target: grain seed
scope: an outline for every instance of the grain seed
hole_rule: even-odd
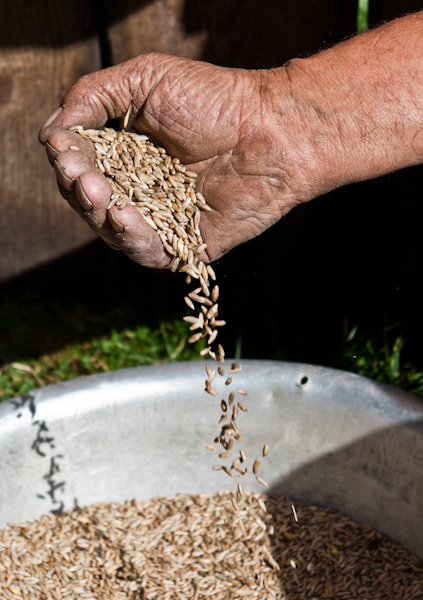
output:
[[[187,296],[186,297],[185,295],[184,300],[188,307],[192,309],[193,310],[195,310],[195,307],[191,299]]]
[[[219,394],[219,392],[215,389],[206,386],[206,387],[205,391],[211,395],[214,396],[218,396]]]
[[[233,497],[231,497],[231,502],[233,507],[236,512],[237,512],[241,509],[239,509],[239,505],[238,505]]]
[[[211,299],[213,303],[217,302],[219,295],[219,289],[218,285],[215,285],[212,290],[211,295]]]
[[[222,469],[225,473],[231,477],[235,477],[234,476],[232,472],[228,467],[224,466],[223,465]]]
[[[239,591],[238,589],[238,595],[240,595],[245,596],[245,595],[249,596],[251,593],[250,587],[246,586],[245,587],[243,590],[243,592],[241,592],[242,588],[241,587]],[[246,537],[246,532],[244,524],[242,520],[239,520],[238,522],[238,526],[243,536]]]
[[[277,571],[281,570],[279,565],[273,558],[270,552],[266,546],[263,546],[262,549],[263,553],[265,556],[270,565]]]
[[[218,304],[216,303],[217,304],[213,304],[206,314],[206,318],[208,319],[212,319],[218,312]]]
[[[214,271],[210,265],[207,265],[207,270],[209,275],[214,281],[216,280],[216,276]]]
[[[211,383],[215,378],[216,374],[216,370],[214,369],[210,369],[210,366],[208,370],[207,369],[208,375],[208,382]]]
[[[242,466],[239,458],[236,458],[231,466],[232,470],[233,469],[240,473],[242,475],[243,475],[247,472],[246,471]]]
[[[215,320],[215,318],[213,318],[210,320],[213,327],[221,327],[226,325],[226,321],[222,320]]]
[[[200,340],[202,338],[203,334],[202,332],[199,332],[194,334],[188,338],[188,342],[191,344],[196,342]]]
[[[202,244],[193,250],[193,252],[197,255],[199,255],[206,250],[207,246],[208,245],[204,243]]]
[[[113,207],[116,203],[119,197],[113,194],[112,195],[110,201],[107,207],[107,211],[108,210]]]
[[[269,484],[259,476],[257,475],[256,474],[256,479],[258,483],[264,487],[269,487]]]
[[[218,331],[216,330],[214,330],[210,335],[208,339],[208,344],[212,344],[215,340],[218,334]]]
[[[213,303],[209,299],[209,298],[204,297],[197,294],[191,294],[193,293],[189,294],[192,300],[201,304],[203,304],[206,306],[212,306]]]
[[[194,324],[198,323],[198,318],[193,316],[185,316],[184,315],[183,320],[189,323]]]

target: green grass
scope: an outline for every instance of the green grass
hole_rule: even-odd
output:
[[[368,22],[369,4],[369,0],[358,0],[357,21],[357,32],[362,33],[368,30]]]
[[[194,348],[187,341],[190,333],[188,324],[180,318],[169,318],[146,320],[145,313],[141,310],[141,318],[136,308],[137,300],[129,307],[113,307],[93,316],[91,307],[76,303],[47,302],[35,294],[24,294],[19,298],[3,298],[0,304],[0,320],[3,334],[0,341],[0,401],[42,386],[85,375],[137,366],[176,361],[199,360],[199,350],[204,346],[204,342]]]
[[[126,298],[93,311],[93,305],[73,300],[44,299],[35,293],[24,293],[0,299],[0,321],[2,325],[2,335],[0,341],[0,401],[18,395],[35,388],[81,376],[137,366],[178,361],[199,360],[199,346],[188,345],[189,327],[182,319],[184,309],[182,304],[180,317],[164,314],[160,317],[155,314],[157,308],[150,314],[143,303],[152,303],[151,297],[144,300],[134,294],[129,304]],[[400,323],[389,324],[387,317],[375,328],[353,327],[342,350],[326,365],[347,370],[402,388],[423,397],[423,373],[403,361],[403,351],[407,349],[407,341],[402,337]],[[240,334],[235,339],[234,356],[241,358],[243,354],[243,340]],[[289,356],[281,357],[290,360]]]
[[[385,316],[383,326],[380,330],[361,329],[356,326],[349,333],[343,352],[338,361],[337,367],[366,376],[374,380],[386,383],[423,397],[423,373],[411,365],[404,362],[401,357],[402,351],[406,345],[406,340],[398,332],[402,323],[388,324]]]

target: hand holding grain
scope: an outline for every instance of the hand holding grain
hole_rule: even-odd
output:
[[[73,207],[110,246],[122,250],[139,263],[151,267],[168,267],[170,261],[157,234],[148,227],[134,207],[106,210],[112,189],[93,162],[94,151],[91,143],[66,129],[78,125],[88,128],[100,128],[108,119],[124,116],[130,106],[134,117],[132,128],[148,135],[197,175],[197,190],[203,194],[212,210],[201,217],[200,228],[209,255],[202,259],[212,261],[237,245],[262,233],[296,205],[346,184],[373,178],[398,169],[423,163],[423,15],[422,11],[394,21],[305,59],[295,59],[276,69],[250,71],[218,67],[210,64],[158,54],[148,54],[80,79],[63,98],[63,108],[54,112],[41,129],[40,141],[46,145],[49,158],[54,164],[61,192]]]
[[[272,131],[271,108],[263,84],[266,72],[226,69],[204,63],[152,53],[82,78],[63,97],[63,109],[58,109],[40,131],[40,141],[46,144],[49,158],[53,163],[62,194],[80,215],[110,246],[121,249],[137,262],[149,267],[166,267],[171,263],[157,234],[148,227],[134,207],[106,210],[111,194],[110,186],[92,161],[94,154],[91,143],[66,129],[79,124],[86,128],[100,128],[109,119],[124,116],[130,106],[133,117],[132,129],[149,136],[198,175],[196,189],[206,197],[213,210],[202,215],[201,230],[207,246],[207,260],[214,260],[235,246],[254,237],[272,225],[297,202],[289,188],[287,165],[278,158],[283,154],[282,141]]]

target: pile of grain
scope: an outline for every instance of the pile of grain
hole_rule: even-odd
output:
[[[245,494],[239,514],[233,510],[230,493],[215,497],[203,495],[153,499],[149,501],[93,505],[87,508],[76,508],[61,516],[47,516],[33,523],[7,526],[0,534],[0,597],[5,600],[62,600],[66,599],[105,600],[197,600],[209,598],[215,600],[247,599],[314,600],[332,599],[343,600],[420,600],[423,596],[423,566],[414,556],[366,526],[357,525],[335,512],[297,504],[299,523],[293,519],[290,504],[287,499]],[[242,517],[247,535],[242,535],[235,520]]]

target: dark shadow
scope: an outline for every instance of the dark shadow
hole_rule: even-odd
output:
[[[33,47],[62,47],[96,35],[104,29],[109,1],[93,0],[43,0],[42,4],[34,0],[18,0],[11,2],[0,0],[2,18],[0,22],[0,48]],[[119,14],[122,19],[140,6],[148,4],[154,0],[140,0],[134,4],[123,2],[119,3]]]
[[[212,0],[206,3],[199,0],[186,0],[183,4],[183,25],[187,35],[205,29],[209,37],[208,49],[204,58],[223,64],[235,66],[266,67],[279,65],[283,55],[286,59],[316,50],[323,45],[331,44],[355,31],[356,1],[350,0],[341,3],[329,0],[325,4],[312,0],[302,0],[295,2],[267,0],[259,2],[255,0]],[[134,12],[151,4],[154,0],[131,0],[114,3],[109,1],[93,0],[86,2],[79,0],[45,0],[41,5],[33,0],[21,0],[11,3],[1,0],[2,14],[6,16],[0,23],[0,48],[29,47],[62,47],[95,35],[106,25],[118,22]]]
[[[295,2],[267,0],[212,0],[206,3],[199,0],[185,0],[184,23],[187,32],[191,32],[202,22],[207,34],[207,44],[203,59],[223,66],[251,68],[267,68],[279,66],[291,58],[308,55],[351,35],[355,31],[357,3],[353,0],[348,0],[342,3],[329,0],[324,3],[310,0]]]
[[[406,546],[423,558],[423,500],[421,492],[423,488],[423,420],[401,424],[381,430],[310,462],[292,472],[271,488],[269,494],[277,496],[289,496],[289,502],[280,503],[280,508],[272,513],[272,522],[282,521],[288,524],[274,541],[272,554],[281,567],[280,580],[289,600],[299,600],[305,598],[333,598],[325,593],[332,587],[338,594],[345,593],[345,598],[359,598],[360,580],[368,565],[369,551],[372,562],[380,563],[382,573],[389,555],[394,562],[393,554],[378,553],[378,538],[374,540],[372,548],[367,546],[367,541],[343,536],[334,523],[338,516],[333,515],[333,528],[321,530],[306,509],[302,512],[302,504],[334,509],[363,525],[370,525],[394,541]],[[399,589],[392,589],[391,584],[384,588],[382,582],[374,583],[370,577],[366,584],[366,596],[374,598],[395,598],[405,591],[398,581]],[[301,538],[301,553],[290,551],[290,544],[294,545]],[[298,595],[297,586],[304,589],[306,583],[309,587],[309,595]],[[298,524],[291,511],[291,500],[297,508]],[[316,586],[325,568],[324,587]],[[330,554],[334,544],[339,552],[339,557]],[[407,570],[403,569],[401,582],[407,581]],[[344,589],[334,582],[345,581]],[[292,569],[291,560],[295,560],[296,568]],[[419,563],[422,573],[423,582],[423,563]],[[339,565],[342,556],[343,566]]]
[[[372,24],[376,24],[396,18],[400,17],[406,14],[412,13],[423,9],[421,0],[372,0],[369,4],[369,22]]]
[[[232,331],[242,340],[242,356],[252,358],[275,358],[335,366],[337,353],[341,352],[348,334],[355,324],[379,334],[384,326],[384,314],[389,324],[402,323],[389,334],[390,345],[400,333],[406,340],[401,359],[417,365],[422,365],[421,342],[423,331],[423,315],[421,308],[423,285],[420,275],[422,255],[420,227],[423,217],[423,208],[417,197],[418,184],[423,172],[422,167],[415,167],[379,180],[348,186],[295,209],[262,236],[236,249],[218,262],[220,272],[224,274],[220,301],[222,312],[231,324]]]
[[[2,335],[0,341],[0,366],[14,361],[27,360],[62,349],[66,346],[91,340],[102,335],[109,335],[112,330],[134,329],[142,325],[158,328],[161,320],[169,320],[182,317],[185,313],[183,298],[186,286],[183,277],[176,277],[167,271],[152,270],[141,268],[121,253],[112,250],[99,240],[61,258],[34,269],[0,286],[0,319]]]

